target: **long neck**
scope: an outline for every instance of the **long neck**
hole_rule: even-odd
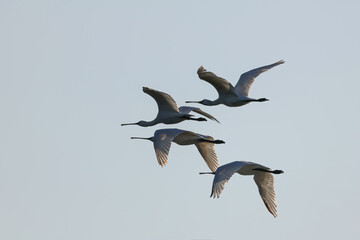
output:
[[[137,124],[140,126],[145,127],[153,126],[159,123],[160,122],[158,122],[154,120],[150,121],[141,121]]]
[[[202,104],[208,106],[213,106],[221,104],[220,103],[219,99],[217,99],[213,101],[211,100],[207,100],[202,102]]]
[[[134,125],[138,125],[144,127],[152,126],[157,124],[160,122],[156,120],[158,119],[155,119],[151,121],[141,121],[134,123],[129,123],[121,124],[121,126]]]
[[[156,124],[160,123],[157,119],[156,117],[154,120],[150,121],[140,121],[136,124],[143,127],[147,127],[156,125]]]
[[[219,99],[214,100],[214,101],[206,99],[205,99],[201,101],[186,101],[186,103],[199,103],[203,105],[210,106],[218,105],[222,102],[219,101]]]

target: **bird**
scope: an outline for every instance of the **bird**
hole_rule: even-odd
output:
[[[121,126],[132,125],[138,125],[144,127],[152,126],[160,123],[169,124],[173,124],[181,122],[185,120],[208,121],[202,117],[197,118],[193,118],[193,115],[189,114],[190,112],[194,112],[202,115],[206,117],[219,123],[217,119],[211,115],[203,111],[199,108],[187,106],[183,106],[178,108],[175,101],[169,94],[152,89],[147,87],[143,87],[143,92],[153,97],[156,102],[158,106],[158,113],[155,119],[151,121],[141,121],[134,123],[129,123],[121,124]]]
[[[274,189],[274,179],[272,174],[280,174],[285,173],[281,170],[272,170],[269,168],[259,164],[251,162],[241,161],[236,161],[220,166],[216,171],[210,172],[202,172],[199,174],[215,174],[212,187],[212,191],[210,197],[216,198],[215,197],[219,198],[221,193],[223,190],[225,185],[233,175],[235,173],[243,175],[254,175],[254,180],[258,188],[261,197],[266,207],[271,214],[276,218],[277,216],[277,206],[275,200],[276,197]]]
[[[256,99],[248,97],[249,90],[256,77],[262,73],[276,66],[285,63],[281,60],[278,62],[251,70],[242,74],[239,79],[235,87],[229,82],[226,79],[219,77],[213,73],[208,71],[201,65],[197,72],[199,78],[209,83],[215,87],[219,95],[217,99],[212,101],[213,100],[204,99],[200,101],[186,101],[186,103],[199,103],[204,105],[211,106],[222,104],[231,107],[235,107],[242,106],[251,102],[259,102],[270,101],[266,98],[262,98]]]
[[[167,129],[162,129],[156,130],[153,137],[146,138],[140,137],[131,137],[131,139],[141,139],[148,140],[152,141],[154,146],[155,152],[159,165],[163,167],[167,164],[168,160],[168,156],[172,141],[180,145],[190,145],[195,144],[195,145],[211,171],[216,171],[219,165],[216,154],[214,148],[214,144],[222,144],[226,143],[222,140],[216,140],[212,137],[203,135],[189,131],[184,130],[175,128],[171,128]]]

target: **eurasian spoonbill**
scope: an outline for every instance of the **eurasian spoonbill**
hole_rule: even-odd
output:
[[[215,140],[210,136],[206,136],[189,131],[178,129],[159,129],[161,130],[156,130],[153,137],[146,138],[140,137],[131,137],[131,139],[142,139],[149,140],[153,142],[156,155],[158,162],[162,167],[166,165],[168,161],[168,156],[172,141],[180,145],[188,145],[195,144],[195,145],[211,171],[215,171],[218,167],[218,162],[216,154],[214,148],[214,144],[221,144],[226,142],[219,140]]]
[[[221,166],[214,172],[203,172],[199,174],[215,174],[212,187],[212,192],[210,197],[216,198],[215,197],[219,198],[220,195],[224,188],[225,184],[236,172],[242,175],[254,175],[254,180],[258,188],[261,197],[266,207],[271,214],[275,217],[277,217],[277,208],[275,200],[276,197],[274,189],[274,179],[272,174],[280,174],[284,172],[281,170],[272,170],[267,167],[255,163],[242,161],[236,161]]]
[[[254,69],[242,74],[235,87],[229,82],[226,79],[219,77],[213,73],[208,71],[202,66],[197,71],[199,78],[209,83],[215,87],[219,95],[217,99],[213,101],[206,99],[201,100],[203,101],[186,101],[186,103],[198,103],[209,106],[223,104],[230,107],[234,107],[241,106],[247,104],[251,102],[263,102],[269,100],[265,98],[253,99],[248,97],[249,90],[256,77],[262,73],[280,64],[282,64],[285,62],[282,60],[275,63],[265,66]]]
[[[192,118],[193,115],[189,114],[192,111],[202,115],[212,120],[219,121],[211,115],[201,110],[200,108],[185,106],[178,108],[176,103],[172,97],[169,94],[152,89],[147,87],[143,87],[143,92],[149,95],[154,98],[157,103],[158,107],[158,113],[155,119],[151,121],[140,121],[136,123],[131,123],[121,124],[121,126],[130,125],[138,125],[144,127],[152,126],[160,123],[169,124],[173,124],[181,122],[185,120],[206,121],[206,119],[202,117],[198,118]]]

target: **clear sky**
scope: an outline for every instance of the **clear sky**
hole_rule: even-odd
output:
[[[4,1],[0,1],[0,114],[0,238],[9,240],[90,239],[269,239],[360,239],[360,160],[359,156],[360,140],[360,77],[359,58],[360,54],[359,1],[83,1]],[[161,168],[157,163],[151,142],[130,140],[131,136],[151,137],[156,129],[173,127],[190,130],[224,140],[226,144],[215,146],[220,164],[243,160],[260,163],[271,168],[284,170],[285,174],[274,176],[279,217],[275,219],[265,208],[252,177],[236,175],[229,181],[219,199],[209,199],[213,177],[197,173],[208,170],[195,146],[172,146],[167,167]],[[158,125],[147,128],[136,126],[120,127],[121,123],[153,119],[157,112],[155,101],[141,90],[145,86],[171,94],[181,107],[187,100],[216,99],[217,93],[211,85],[198,79],[196,72],[200,65],[235,84],[241,73],[282,59],[287,62],[260,75],[251,88],[250,95],[255,98],[266,97],[270,102],[248,104],[240,108],[198,106],[215,116],[221,122],[185,122],[175,125]]]

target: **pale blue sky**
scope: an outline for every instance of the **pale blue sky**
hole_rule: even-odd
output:
[[[177,1],[7,1],[0,1],[0,62],[2,67],[0,73],[0,239],[24,239],[158,239],[304,239],[359,239],[360,235],[360,161],[359,157],[360,115],[359,105],[360,71],[359,1]],[[194,146],[172,146],[168,165],[163,168],[158,166],[151,142],[130,140],[131,136],[152,136],[155,130],[169,127],[190,130],[226,141],[225,145],[215,146],[220,164],[243,160],[256,162],[275,169],[283,169],[285,174],[275,176],[275,190],[277,194],[278,218],[273,218],[264,206],[252,177],[233,176],[219,199],[210,199],[212,176],[201,176],[197,173],[208,170]],[[249,96],[269,98],[269,102],[251,104],[237,108],[200,106],[222,122],[185,122],[175,125],[157,125],[146,129],[136,126],[120,127],[121,123],[153,119],[157,111],[156,103],[140,89],[145,86],[170,93],[181,106],[187,100],[216,99],[217,93],[213,87],[197,78],[196,70],[201,65],[235,84],[242,72],[280,60],[287,62],[257,77]]]

